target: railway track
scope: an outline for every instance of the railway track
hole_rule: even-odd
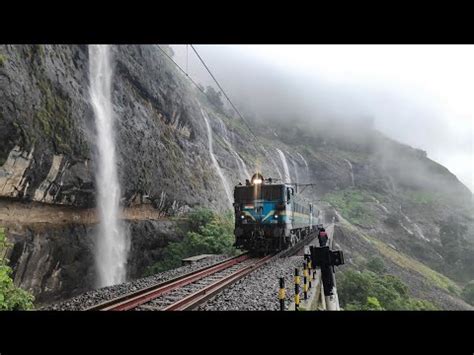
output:
[[[294,254],[313,239],[315,234],[304,239],[291,248],[272,255],[261,257],[252,257],[246,253],[225,260],[218,263],[192,272],[162,283],[110,300],[91,307],[85,310],[113,310],[117,311],[136,310],[163,310],[167,311],[176,310],[192,310],[237,281],[276,258],[288,256]]]

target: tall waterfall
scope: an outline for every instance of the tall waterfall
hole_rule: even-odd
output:
[[[206,124],[208,135],[208,146],[212,162],[220,178],[228,199],[230,205],[232,205],[233,198],[232,195],[231,191],[227,183],[224,175],[215,157],[213,150],[213,141],[212,130],[208,120],[206,112],[201,108],[201,112]]]
[[[287,162],[286,158],[284,154],[280,149],[276,148],[280,156],[284,170],[285,177],[284,175],[285,181],[283,182],[291,182],[291,178]]]
[[[98,286],[102,287],[124,282],[126,278],[126,264],[130,243],[128,237],[123,228],[119,219],[120,209],[119,205],[120,199],[120,189],[117,172],[114,136],[114,115],[111,97],[111,89],[112,73],[109,47],[101,45],[90,45],[89,51],[90,100],[94,111],[97,135],[97,163],[96,182],[98,193],[98,207],[100,219],[95,258],[98,271]]]

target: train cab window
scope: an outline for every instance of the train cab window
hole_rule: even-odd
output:
[[[282,185],[264,185],[261,192],[262,194],[262,199],[270,201],[281,201],[283,197],[283,189]]]

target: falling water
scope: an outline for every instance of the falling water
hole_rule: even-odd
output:
[[[430,242],[430,240],[424,236],[424,235],[421,229],[418,224],[414,223],[413,226],[414,229],[420,238],[428,242]]]
[[[276,171],[279,176],[280,179],[283,179],[283,174],[282,176],[281,172],[272,155],[268,154],[267,150],[262,146],[261,147],[266,157],[269,158],[273,165]]]
[[[295,174],[296,180],[296,182],[301,183],[301,182],[299,178],[298,166],[296,162],[292,159],[290,159],[292,163]]]
[[[411,224],[415,231],[418,236],[419,237],[424,240],[428,242],[430,242],[431,241],[427,238],[426,238],[418,224],[414,223],[409,217],[402,212],[402,207],[400,204],[400,212],[406,221]],[[414,233],[410,231],[410,234],[412,235],[416,233]],[[401,226],[406,230],[403,225]]]
[[[381,204],[379,200],[372,196],[372,198],[376,203],[379,206],[384,210],[384,212],[388,214],[389,212],[389,210],[382,204]]]
[[[98,192],[98,208],[100,217],[99,232],[95,257],[98,270],[98,286],[102,287],[124,282],[126,278],[126,264],[129,247],[128,235],[123,229],[119,220],[120,206],[119,208],[120,194],[116,163],[116,156],[113,131],[114,127],[114,116],[111,97],[111,84],[112,74],[109,47],[101,45],[89,46],[90,98],[95,117],[97,136],[97,150],[98,154],[96,180]]]
[[[310,180],[309,168],[308,164],[304,157],[298,152],[297,153],[302,160],[305,165],[306,173],[306,179]]]
[[[353,167],[351,162],[349,160],[345,159],[344,160],[346,161],[350,168],[350,174],[351,178],[352,186],[355,186],[354,181]]]
[[[232,205],[232,194],[230,189],[227,183],[223,173],[214,155],[213,148],[213,143],[212,130],[208,120],[206,112],[201,108],[201,112],[206,124],[207,129],[208,133],[208,146],[211,158],[212,161],[220,178],[228,199],[230,205]]]
[[[291,179],[289,170],[286,158],[284,154],[280,149],[276,148],[279,154],[283,165],[285,176],[285,182],[291,182]]]
[[[216,116],[221,127],[224,133],[223,140],[229,149],[231,153],[236,159],[239,170],[240,176],[243,180],[248,179],[252,176],[250,174],[245,163],[238,153],[235,150],[229,140],[228,133],[227,129],[223,121],[217,116]]]

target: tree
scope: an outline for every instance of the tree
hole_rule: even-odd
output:
[[[15,286],[11,277],[12,269],[7,265],[8,259],[0,259],[0,310],[24,310],[31,309],[33,306],[34,297],[29,293]],[[6,248],[7,244],[3,228],[0,228],[0,255],[3,255]]]
[[[234,230],[234,224],[232,212],[221,215],[207,209],[199,209],[187,215],[188,221],[188,230],[183,240],[171,243],[165,248],[163,258],[148,269],[146,274],[149,275],[164,271],[181,266],[181,259],[200,254],[235,254],[237,250],[233,247],[234,239],[233,228]]]
[[[427,310],[436,309],[434,305],[428,301],[411,298],[408,293],[408,288],[398,277],[391,275],[380,275],[368,270],[361,272],[349,270],[341,275],[338,280],[338,294],[342,307],[347,310]]]
[[[373,257],[367,262],[366,267],[369,270],[378,274],[381,274],[385,272],[385,267],[384,263],[382,259],[378,257]]]

